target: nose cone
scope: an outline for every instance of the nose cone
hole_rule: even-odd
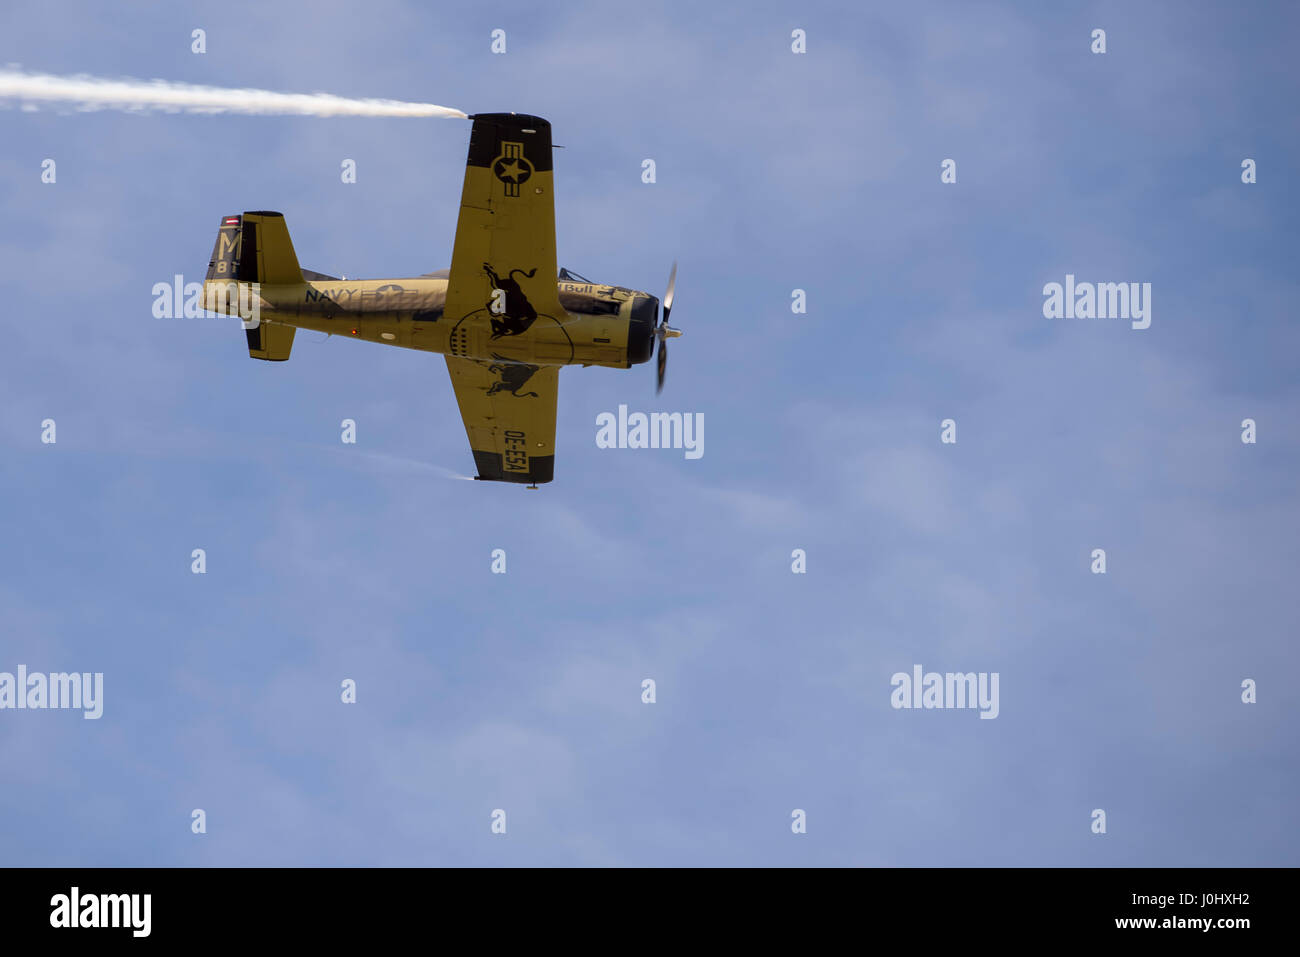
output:
[[[640,364],[648,361],[653,353],[655,327],[657,323],[659,300],[655,297],[643,294],[639,294],[634,297],[628,334],[628,364]]]

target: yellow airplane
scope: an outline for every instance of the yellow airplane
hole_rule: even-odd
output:
[[[557,267],[550,122],[533,115],[501,113],[474,115],[460,209],[450,269],[411,278],[349,281],[300,268],[283,216],[279,212],[257,211],[223,217],[204,285],[204,303],[209,310],[243,315],[250,357],[275,361],[288,360],[297,327],[444,354],[480,479],[536,485],[553,479],[559,367],[576,364],[625,368],[648,361],[658,341],[657,388],[662,389],[666,365],[666,339],[682,334],[668,325],[675,284],[674,262],[659,322],[659,299],[646,293],[590,281]]]

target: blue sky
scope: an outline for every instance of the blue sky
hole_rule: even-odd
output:
[[[282,210],[304,267],[356,277],[411,276],[449,264],[469,126],[465,121],[0,112],[6,345],[0,356],[0,670],[104,672],[104,715],[0,710],[0,861],[35,865],[1296,865],[1300,409],[1296,379],[1296,8],[1283,4],[903,4],[849,11],[832,4],[439,4],[345,4],[7,4],[0,14],[0,59],[31,70],[429,101],[467,110],[536,112],[554,123],[559,262],[595,279],[659,293],[674,258],[680,266],[668,386],[655,398],[652,367],[562,371],[555,482],[537,492],[446,479],[473,466],[445,366],[438,356],[300,333],[287,364],[251,361],[235,321],[154,319],[152,284],[203,275],[220,215],[252,209]],[[1043,284],[1078,279],[1152,283],[1152,325],[1043,318]],[[891,675],[912,669],[999,673],[1000,715],[890,708]],[[618,408],[704,413],[706,454],[596,448],[596,416]],[[488,52],[493,28],[507,30],[507,55]],[[357,421],[357,445],[339,443],[341,419]],[[191,549],[207,550],[207,574],[190,574]],[[40,444],[42,419],[57,420],[57,445]],[[939,443],[942,419],[957,420],[957,444]],[[808,314],[790,313],[792,289],[807,290]],[[492,549],[507,550],[508,573],[490,574]],[[357,184],[339,182],[342,159],[357,160]],[[191,809],[207,811],[207,834],[190,833]],[[207,54],[189,52],[193,28],[207,30]],[[790,53],[792,29],[807,30],[808,53]],[[1240,183],[1243,158],[1257,160],[1258,183]],[[357,704],[339,702],[342,679],[357,681]],[[1088,52],[1096,27],[1107,30],[1107,54]],[[790,833],[793,808],[807,811],[807,834]],[[1257,420],[1258,443],[1239,441],[1245,417]],[[807,550],[807,574],[790,573],[794,548]],[[1258,703],[1241,703],[1243,679],[1258,681]],[[957,183],[939,183],[944,158],[957,161]],[[507,811],[507,835],[488,829],[495,808]],[[641,183],[642,159],[656,160],[658,183]],[[1097,547],[1108,552],[1104,577],[1088,570]],[[39,181],[45,157],[57,160],[57,183]],[[1107,834],[1090,832],[1094,808],[1107,811]],[[640,702],[645,677],[657,681],[657,703]]]

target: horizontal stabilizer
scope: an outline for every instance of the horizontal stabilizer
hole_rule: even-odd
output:
[[[272,361],[285,361],[289,358],[296,331],[295,327],[262,321],[254,328],[245,329],[250,357]]]

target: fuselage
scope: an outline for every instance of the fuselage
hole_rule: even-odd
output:
[[[500,301],[484,300],[482,307],[464,316],[445,315],[448,279],[436,276],[359,280],[312,278],[293,284],[238,283],[214,278],[204,283],[205,302],[210,310],[237,315],[242,295],[246,327],[248,305],[255,305],[256,320],[412,349],[478,359],[554,365],[577,364],[625,368],[650,359],[659,304],[654,296],[617,286],[562,280],[556,286],[562,315],[538,314],[523,332],[504,332],[495,318],[501,308]]]

